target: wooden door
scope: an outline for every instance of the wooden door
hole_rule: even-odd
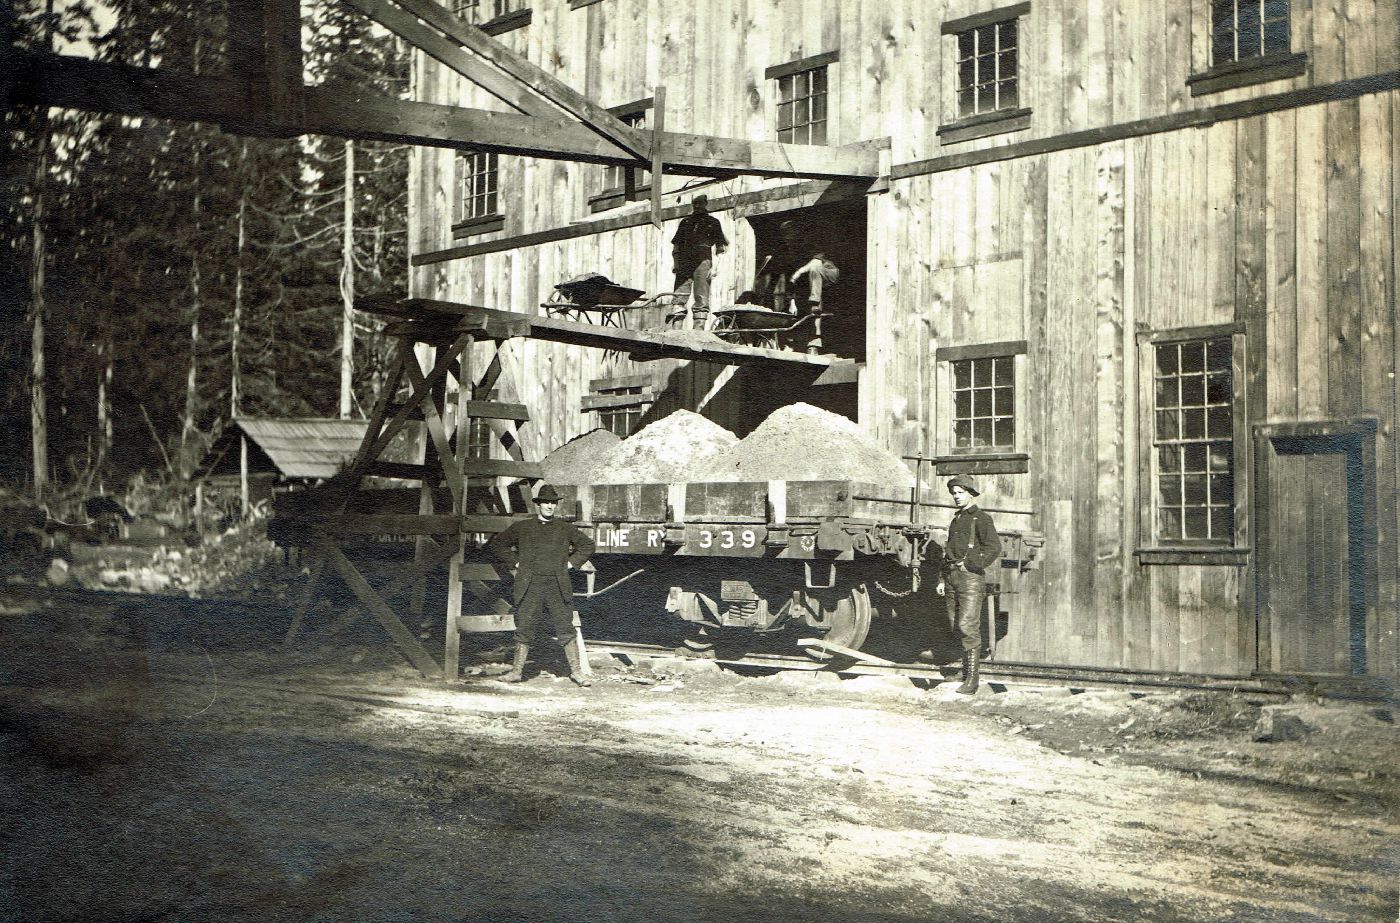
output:
[[[1259,579],[1261,668],[1272,673],[1349,674],[1365,672],[1367,604],[1372,576],[1368,566],[1368,519],[1365,506],[1366,482],[1360,437],[1352,433],[1262,435],[1257,444],[1261,469],[1261,552]]]

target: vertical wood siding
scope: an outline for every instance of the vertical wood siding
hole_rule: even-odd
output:
[[[1030,458],[1028,473],[986,477],[1000,505],[1031,512],[1013,520],[1048,536],[1040,570],[1024,575],[1000,655],[1011,660],[1241,674],[1254,670],[1256,559],[1244,566],[1141,565],[1136,558],[1152,484],[1141,454],[1151,434],[1150,387],[1141,376],[1139,331],[1243,321],[1247,329],[1246,406],[1250,423],[1370,415],[1379,418],[1375,496],[1377,582],[1368,605],[1373,672],[1400,676],[1397,606],[1397,406],[1396,243],[1400,233],[1400,92],[1383,92],[1204,126],[903,179],[867,199],[867,367],[859,386],[861,425],[897,454],[929,452],[939,425],[937,347],[1025,339],[1028,405],[1017,409]],[[1092,0],[1067,5],[1035,1],[1022,24],[1021,87],[1032,125],[1024,131],[946,145],[937,136],[956,106],[951,38],[939,34],[942,21],[1000,6],[971,0],[606,0],[574,11],[562,0],[535,0],[533,23],[502,40],[607,107],[644,98],[666,85],[668,129],[771,140],[775,89],[764,68],[832,50],[830,142],[840,144],[888,138],[893,164],[989,148],[1393,71],[1400,65],[1398,0],[1301,0],[1293,5],[1293,50],[1308,54],[1308,69],[1298,77],[1193,97],[1185,80],[1209,67],[1208,1]],[[743,375],[675,363],[634,364],[619,355],[516,340],[504,349],[503,398],[531,406],[526,449],[533,458],[593,424],[578,408],[590,379],[649,371],[671,388],[653,413],[698,406],[739,431],[751,425],[756,394]],[[589,270],[650,292],[670,289],[669,222],[660,235],[649,225],[420,267],[411,274],[415,293],[537,313],[556,282]],[[599,190],[602,167],[503,157],[500,189],[505,230],[473,241],[564,227],[589,217],[588,198]],[[454,154],[419,149],[410,180],[413,253],[450,247]],[[734,245],[722,263],[716,300],[731,300],[755,268],[753,229],[733,212],[719,215]],[[490,108],[501,104],[428,61],[416,66],[417,98]],[[668,194],[692,185],[715,197],[783,185],[750,177],[711,182],[667,177]],[[1241,526],[1252,540],[1251,487],[1245,486]]]

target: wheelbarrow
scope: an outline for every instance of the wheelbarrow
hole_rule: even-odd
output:
[[[787,313],[759,307],[745,305],[713,310],[714,326],[711,331],[723,339],[737,344],[776,349],[781,347],[783,338],[788,334],[813,321],[816,315],[809,314],[798,317]]]
[[[592,319],[589,315],[596,312],[599,318],[597,323],[602,326],[622,326],[623,312],[629,308],[646,307],[649,303],[639,305],[635,304],[643,295],[644,291],[619,285],[599,274],[587,273],[555,285],[554,289],[559,297],[542,305],[548,312],[591,323]]]

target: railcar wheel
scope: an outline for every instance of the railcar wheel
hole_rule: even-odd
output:
[[[821,619],[828,627],[821,639],[852,649],[859,649],[866,639],[871,625],[872,608],[868,592],[863,583],[855,587],[814,592],[815,600],[820,606]],[[823,662],[829,661],[832,657],[830,653],[806,646],[803,651],[812,659]]]

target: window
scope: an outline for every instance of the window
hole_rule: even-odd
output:
[[[958,33],[957,48],[959,115],[963,117],[1017,107],[1019,103],[1017,56],[1017,19],[983,25]]]
[[[1030,110],[1025,108],[1019,72],[1020,51],[1024,36],[1020,18],[1029,13],[1029,2],[943,22],[942,32],[952,43],[946,58],[952,63],[945,65],[945,82],[955,89],[945,96],[945,111],[951,114],[952,120],[938,129],[942,143],[953,143],[1029,127]]]
[[[1289,0],[1212,0],[1211,7],[1212,29],[1212,64],[1216,66],[1257,57],[1288,52],[1290,47]]]
[[[1025,341],[1012,341],[961,347],[942,347],[937,350],[938,434],[935,444],[939,473],[1015,473],[1028,471],[1028,456],[1024,450],[1024,435],[1018,421],[1018,408],[1024,406]]]
[[[766,78],[776,81],[776,139],[783,143],[814,145],[826,144],[831,133],[828,103],[829,76],[827,67],[838,60],[838,52],[828,53],[770,68],[765,73]]]
[[[457,159],[458,183],[454,232],[482,233],[499,229],[504,224],[499,211],[498,184],[499,180],[498,155],[493,152],[472,152],[459,154]]]
[[[644,416],[654,402],[655,397],[652,379],[648,376],[630,376],[619,378],[594,380],[590,385],[591,393],[583,399],[582,408],[584,412],[596,411],[598,415],[598,425],[620,437],[625,438],[635,432]]]
[[[1232,379],[1232,340],[1229,335],[1154,344],[1154,495],[1158,544],[1204,543],[1233,544],[1234,535],[1234,389]]]
[[[953,449],[955,453],[980,448],[999,448],[1009,450],[1015,445],[1014,392],[1014,358],[1009,356],[957,360],[951,363],[953,375]]]
[[[451,7],[453,13],[468,22],[478,26],[488,34],[495,35],[529,24],[531,20],[531,9],[525,5],[525,0],[452,0]]]
[[[1201,60],[1208,51],[1203,47],[1196,50],[1197,59],[1194,64],[1199,71],[1186,79],[1193,96],[1304,75],[1307,68],[1307,54],[1292,52],[1291,10],[1289,0],[1194,0],[1193,15],[1205,17],[1208,11],[1210,26],[1209,60]]]
[[[627,200],[639,198],[649,182],[649,171],[621,165],[608,165],[603,168],[603,177],[600,191],[589,199],[593,211],[615,207]],[[653,105],[653,100],[649,98],[608,110],[629,127],[643,129],[648,126],[648,113]],[[629,172],[631,176],[630,189],[628,179]]]

